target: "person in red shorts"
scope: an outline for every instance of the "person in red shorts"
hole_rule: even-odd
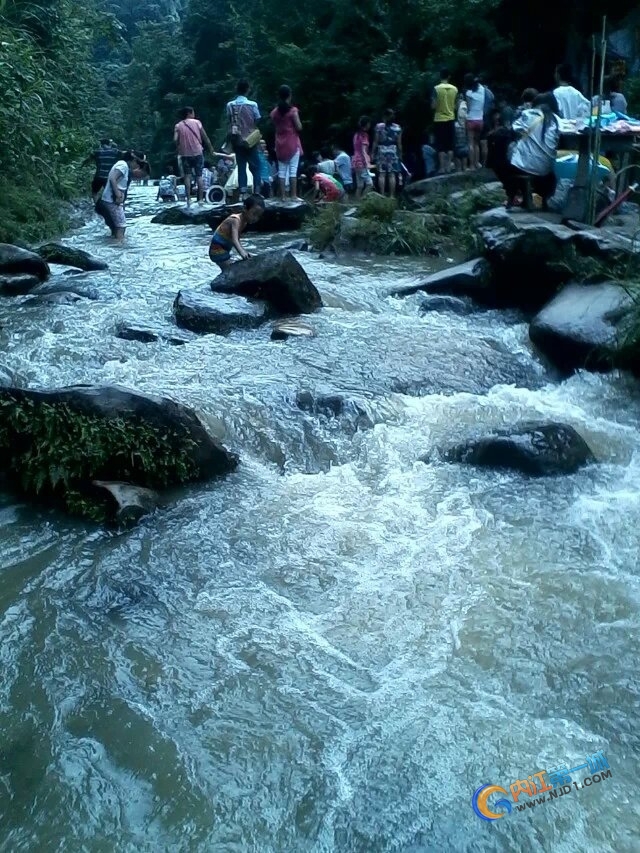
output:
[[[319,200],[331,202],[340,201],[344,198],[345,194],[344,187],[334,178],[326,174],[319,171],[317,166],[312,166],[309,171],[309,176],[316,189],[316,193],[315,200]]]

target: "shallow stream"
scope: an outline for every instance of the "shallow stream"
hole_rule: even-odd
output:
[[[97,220],[70,236],[68,241],[108,259],[110,272],[68,277],[73,286],[97,289],[101,299],[64,306],[24,306],[15,298],[0,302],[0,335],[5,363],[31,385],[53,387],[80,382],[113,383],[169,395],[198,409],[214,433],[242,457],[237,474],[187,491],[128,533],[105,531],[3,498],[0,504],[0,851],[21,851],[220,851],[380,853],[391,851],[587,851],[631,853],[640,849],[640,804],[636,796],[640,729],[638,667],[640,512],[640,396],[637,383],[624,375],[580,374],[560,383],[530,349],[524,318],[492,311],[465,316],[419,312],[420,296],[398,301],[387,293],[428,273],[430,261],[382,259],[345,262],[298,254],[327,306],[310,320],[318,336],[273,344],[267,329],[198,338],[185,346],[126,342],[112,334],[118,320],[171,327],[171,304],[179,288],[205,286],[212,276],[205,228],[152,226],[153,189],[133,189],[129,236],[124,250],[111,246]],[[418,458],[471,435],[530,419],[560,420],[578,428],[601,462],[569,478],[535,481]],[[613,772],[603,783],[489,825],[471,809],[472,793],[482,782],[507,786],[542,769],[577,765],[602,748]],[[375,427],[356,431],[350,416],[331,420],[306,415],[294,403],[298,390],[341,392],[364,408]],[[290,236],[247,240],[256,250],[291,241]]]

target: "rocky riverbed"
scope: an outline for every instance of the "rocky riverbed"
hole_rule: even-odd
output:
[[[640,513],[637,381],[628,373],[561,369],[540,356],[530,338],[531,308],[500,308],[448,291],[466,309],[453,311],[417,287],[463,258],[320,258],[313,252],[293,253],[323,303],[297,321],[280,319],[219,335],[177,329],[172,307],[180,290],[212,297],[207,226],[151,224],[159,207],[143,188],[133,190],[130,233],[125,248],[113,247],[95,221],[63,241],[107,262],[109,269],[87,272],[55,267],[39,295],[76,294],[76,301],[32,302],[34,293],[0,300],[4,382],[27,388],[120,387],[178,401],[239,464],[221,478],[179,486],[133,530],[117,533],[5,495],[1,506],[0,637],[3,658],[0,847],[10,850],[91,848],[199,850],[224,849],[363,851],[563,848],[591,851],[632,850],[640,818],[630,798],[637,760],[638,690],[635,679]],[[614,776],[604,784],[487,827],[475,816],[469,799],[481,783],[504,785],[547,767],[575,766],[603,748]],[[286,246],[291,235],[254,235],[246,240],[255,252]],[[277,322],[312,331],[271,340]],[[506,468],[482,467],[487,453],[509,454]],[[149,332],[142,340],[122,333],[125,327]]]

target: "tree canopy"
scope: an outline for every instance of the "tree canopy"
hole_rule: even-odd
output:
[[[71,197],[88,177],[79,166],[101,136],[113,136],[121,145],[146,149],[157,172],[168,166],[173,155],[172,130],[180,106],[193,105],[217,145],[222,143],[224,104],[234,93],[237,79],[248,78],[264,114],[273,107],[280,84],[290,84],[304,123],[303,142],[308,150],[332,141],[348,144],[359,115],[379,116],[387,105],[397,109],[408,146],[417,146],[430,122],[429,94],[442,66],[448,66],[458,82],[466,71],[483,72],[497,93],[514,99],[524,86],[550,87],[555,63],[569,59],[577,65],[589,65],[591,34],[599,30],[605,0],[571,0],[543,12],[538,0],[373,0],[300,0],[285,9],[277,0],[46,0],[0,0],[0,135],[0,240],[18,234],[28,237],[56,226],[46,220],[57,198]],[[615,10],[619,21],[634,5],[630,0],[619,0]]]

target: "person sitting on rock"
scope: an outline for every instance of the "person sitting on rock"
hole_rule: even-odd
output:
[[[320,171],[318,166],[312,166],[309,170],[309,176],[311,181],[315,187],[315,192],[314,201],[325,201],[330,202],[341,201],[345,195],[345,190],[337,179]]]
[[[555,193],[556,179],[554,170],[560,136],[559,119],[555,112],[557,106],[554,94],[550,92],[536,96],[532,109],[524,111],[519,119],[513,123],[512,130],[520,137],[510,157],[511,167],[510,172],[502,178],[507,197],[507,208],[513,206],[517,194],[522,192],[526,179],[531,179],[532,190],[543,198],[543,209],[546,209],[546,202]]]
[[[214,234],[209,249],[209,256],[212,262],[217,264],[223,271],[232,263],[231,252],[234,247],[243,261],[250,257],[249,253],[245,250],[240,241],[240,237],[248,225],[256,223],[264,213],[265,207],[264,199],[260,195],[252,194],[244,200],[242,213],[233,214],[228,217],[219,225]]]
[[[164,202],[175,202],[177,199],[177,176],[171,172],[170,174],[161,178],[159,183],[158,192],[156,200],[161,200]]]

